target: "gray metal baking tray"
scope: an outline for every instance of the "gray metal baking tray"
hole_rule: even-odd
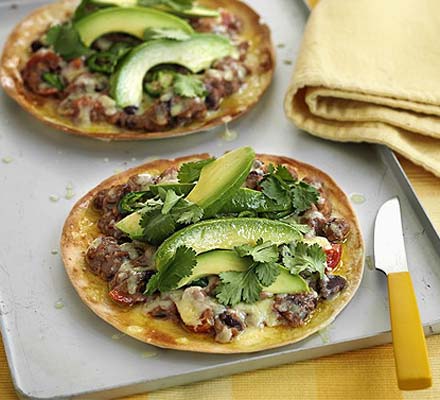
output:
[[[32,399],[62,399],[66,398],[105,399],[182,384],[269,366],[390,342],[386,278],[370,267],[366,268],[361,287],[351,303],[327,330],[297,344],[250,355],[210,355],[157,349],[122,335],[95,316],[80,300],[69,283],[58,253],[58,243],[63,222],[76,199],[115,171],[136,165],[151,157],[171,157],[205,151],[218,155],[226,150],[243,145],[252,145],[257,151],[290,156],[313,164],[330,173],[348,194],[362,194],[366,201],[355,206],[365,238],[368,260],[372,254],[372,228],[375,214],[381,203],[397,194],[402,202],[408,259],[427,335],[440,331],[440,270],[438,265],[440,241],[393,154],[384,147],[362,144],[338,144],[318,139],[296,130],[284,116],[282,105],[307,15],[307,8],[298,0],[253,0],[252,4],[272,27],[274,42],[277,46],[278,63],[273,84],[258,106],[249,114],[228,128],[238,136],[233,141],[225,140],[224,127],[212,131],[164,141],[128,143],[108,143],[70,136],[46,127],[24,112],[4,94],[0,94],[0,310],[1,329],[14,382],[20,397]],[[0,5],[0,39],[2,43],[15,24],[41,1],[13,3],[2,1]]]

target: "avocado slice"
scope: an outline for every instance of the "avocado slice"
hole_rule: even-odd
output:
[[[291,275],[287,269],[280,265],[280,273],[273,284],[268,287],[263,288],[263,291],[270,293],[277,294],[281,294],[285,293],[292,294],[298,293],[309,292],[310,289],[307,283],[302,277],[298,275]]]
[[[270,241],[276,244],[288,243],[293,241],[302,239],[302,234],[292,225],[279,221],[260,218],[225,218],[223,219],[214,219],[206,220],[184,228],[172,235],[160,245],[155,255],[156,266],[159,271],[175,253],[176,249],[180,246],[185,246],[190,247],[198,254],[217,249],[232,249],[236,246],[247,244],[255,244],[260,237],[263,241]]]
[[[181,10],[176,10],[165,5],[153,5],[147,7],[152,7],[163,11],[190,18],[207,17],[217,17],[221,14],[216,10],[201,6],[193,5],[191,7],[185,8]],[[106,6],[129,7],[142,6],[138,0],[92,0],[91,3],[100,6]]]
[[[251,147],[241,147],[225,154],[202,168],[199,179],[196,185],[186,198],[189,201],[196,204],[204,209],[205,216],[214,216],[232,196],[237,192],[244,182],[249,173],[255,158],[255,153]]]
[[[197,258],[197,264],[193,269],[191,275],[182,279],[178,284],[178,288],[186,285],[198,279],[211,275],[218,275],[223,272],[232,271],[242,272],[246,271],[252,262],[249,258],[240,258],[233,250],[214,250],[198,255]]]
[[[130,214],[115,224],[118,229],[125,233],[133,240],[141,240],[143,236],[144,227],[143,229],[140,224],[141,216],[140,212],[137,211],[131,214]]]
[[[193,270],[191,275],[182,279],[179,283],[178,288],[182,287],[198,279],[211,275],[218,275],[223,272],[232,271],[245,272],[253,262],[248,258],[241,258],[233,250],[213,250],[197,256],[197,263]],[[306,281],[300,276],[290,274],[283,266],[279,265],[280,273],[274,283],[268,287],[262,289],[263,291],[276,294],[285,293],[294,293],[307,292],[310,290]]]
[[[121,32],[129,34],[142,39],[146,28],[165,28],[181,30],[189,34],[193,34],[193,30],[187,22],[180,18],[155,9],[139,7],[112,7],[102,9],[90,14],[76,22],[74,26],[79,34],[82,41],[86,46],[90,46],[97,38],[105,34],[113,32]]]
[[[111,93],[119,107],[138,106],[141,104],[143,96],[143,81],[144,77],[149,70],[154,67],[161,64],[176,64],[185,67],[195,74],[205,69],[209,68],[214,61],[230,55],[236,55],[236,49],[227,38],[212,34],[194,34],[188,40],[182,41],[177,41],[169,39],[160,39],[146,42],[134,48],[126,57],[119,67],[116,73],[112,78],[112,84]]]

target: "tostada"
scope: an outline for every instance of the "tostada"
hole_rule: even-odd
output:
[[[61,0],[38,9],[17,25],[6,42],[1,61],[0,80],[5,91],[25,109],[38,119],[64,131],[89,137],[113,140],[131,140],[170,137],[208,129],[233,119],[247,112],[260,98],[271,82],[274,68],[274,54],[268,26],[261,22],[257,13],[240,0],[201,0],[196,3],[192,0],[82,0]]]
[[[71,281],[82,300],[100,317],[121,331],[142,341],[161,347],[200,352],[231,353],[258,351],[297,342],[330,324],[351,299],[359,286],[363,270],[364,247],[357,219],[345,194],[327,174],[309,165],[286,157],[257,154],[248,146],[231,151],[216,159],[204,154],[169,160],[153,161],[111,177],[100,184],[78,201],[65,222],[61,243],[64,264]]]

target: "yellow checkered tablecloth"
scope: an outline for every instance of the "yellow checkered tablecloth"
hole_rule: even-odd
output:
[[[124,400],[191,400],[195,399],[224,400],[265,400],[269,399],[346,400],[396,400],[401,399],[436,400],[440,399],[440,336],[428,337],[428,346],[432,368],[434,385],[431,389],[418,392],[400,392],[396,386],[392,345],[382,346],[269,369],[251,372],[200,383],[124,398]],[[440,197],[440,179],[404,160],[404,167],[424,205],[437,228],[440,229],[440,207],[438,201]],[[3,349],[0,342],[0,400],[17,400],[12,384]]]

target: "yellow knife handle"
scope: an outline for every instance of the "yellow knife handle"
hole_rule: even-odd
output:
[[[398,383],[400,390],[415,390],[429,388],[432,384],[432,379],[425,338],[418,309],[415,295],[411,279],[409,272],[389,273],[388,280],[389,300],[394,353]]]
[[[307,2],[311,8],[315,7],[319,1],[320,0],[307,0]]]

